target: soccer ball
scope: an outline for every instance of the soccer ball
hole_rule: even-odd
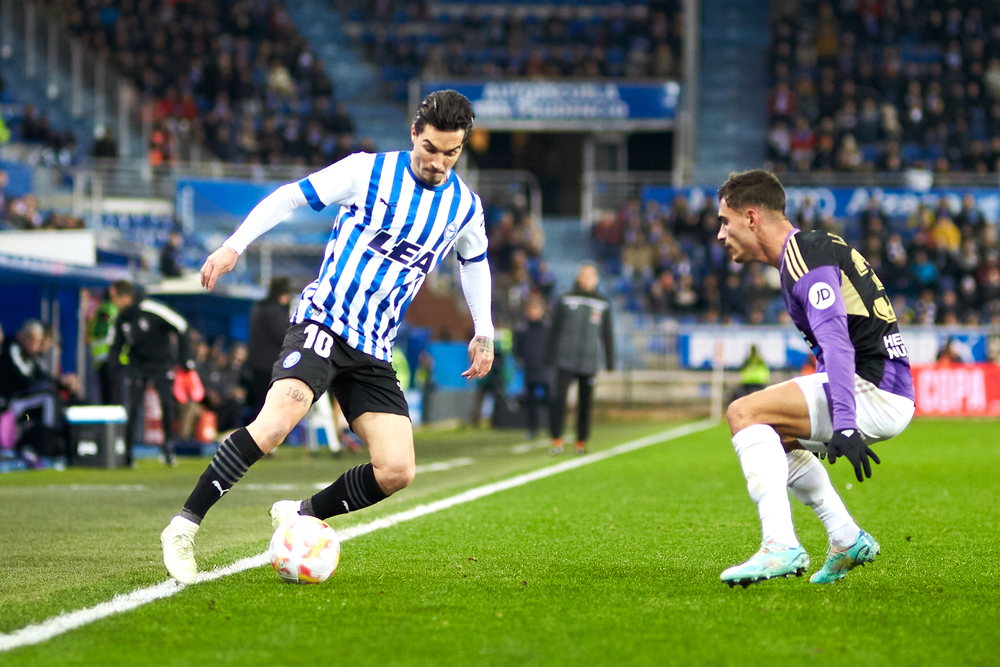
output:
[[[271,538],[269,550],[271,565],[281,579],[287,583],[312,584],[322,583],[330,577],[338,565],[340,556],[340,547],[338,538],[334,530],[322,520],[309,516],[295,516],[280,525]]]

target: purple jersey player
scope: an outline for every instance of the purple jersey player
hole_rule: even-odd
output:
[[[820,231],[804,232],[794,228],[785,215],[785,190],[771,172],[755,170],[731,175],[719,190],[720,239],[735,262],[761,261],[780,269],[783,296],[791,318],[817,356],[817,373],[785,382],[734,401],[727,412],[733,443],[747,481],[749,494],[758,507],[763,535],[761,549],[746,562],[723,571],[721,580],[731,586],[745,586],[775,577],[800,576],[809,567],[809,558],[795,535],[786,486],[796,498],[814,510],[830,535],[825,565],[810,578],[813,583],[831,583],[844,577],[849,570],[873,560],[881,549],[875,539],[856,524],[830,482],[826,470],[812,452],[826,453],[833,464],[841,455],[850,461],[860,482],[871,475],[870,460],[880,463],[870,444],[896,436],[906,428],[914,412],[914,393],[906,349],[883,285],[863,256],[835,235]]]

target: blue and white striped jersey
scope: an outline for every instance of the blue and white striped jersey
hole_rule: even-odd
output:
[[[346,340],[351,347],[386,361],[391,361],[393,342],[404,313],[429,272],[439,264],[454,245],[461,262],[485,261],[487,248],[484,214],[480,198],[452,171],[444,184],[432,187],[422,184],[411,172],[409,151],[353,154],[299,181],[299,187],[314,210],[339,205],[318,278],[305,287],[292,321],[298,323],[308,320],[322,323]]]

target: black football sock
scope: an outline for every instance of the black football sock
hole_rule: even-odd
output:
[[[262,457],[263,453],[247,430],[243,428],[236,431],[228,438],[221,445],[185,503],[180,515],[198,524],[210,508],[243,477],[251,465]]]
[[[323,519],[368,507],[388,497],[379,487],[375,477],[373,465],[369,463],[350,469],[332,484],[303,502],[300,512]]]

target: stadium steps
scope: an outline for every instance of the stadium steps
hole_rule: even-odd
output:
[[[699,83],[698,142],[699,149],[694,171],[694,183],[702,185],[717,185],[732,170],[759,167],[765,158],[767,84],[767,53],[769,37],[768,11],[756,0],[704,0],[701,8],[702,24],[701,72]]]
[[[340,12],[334,10],[328,0],[302,0],[286,5],[289,14],[300,32],[323,61],[324,66],[334,85],[337,100],[345,102],[355,122],[357,138],[370,137],[379,151],[404,149],[410,145],[409,122],[405,108],[392,102],[392,95],[382,83],[378,68],[351,47],[349,38],[343,30],[344,19]]]

